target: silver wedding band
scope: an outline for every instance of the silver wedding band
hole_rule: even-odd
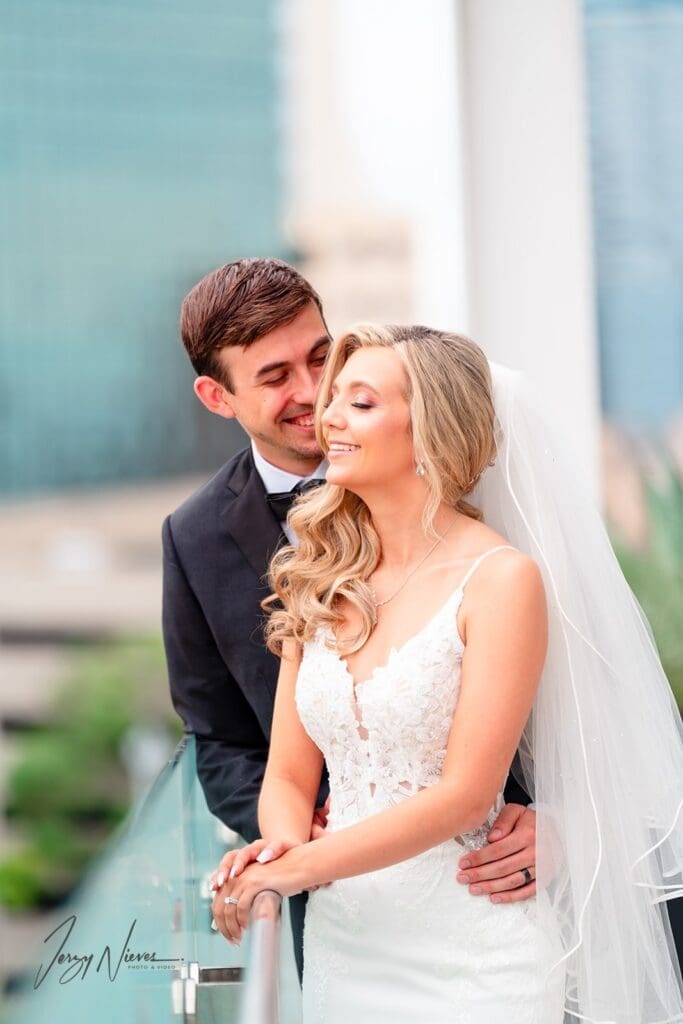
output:
[[[522,873],[525,879],[525,884],[529,884],[534,880],[528,868],[522,869]]]
[[[228,896],[224,898],[224,903],[229,904],[238,905],[238,899],[232,896]]]

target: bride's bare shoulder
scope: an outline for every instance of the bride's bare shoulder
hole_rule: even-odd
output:
[[[495,547],[509,544],[509,540],[482,522],[471,520],[466,526],[454,536],[448,538],[444,553],[448,559],[458,562],[464,563],[475,559],[486,551]]]
[[[486,586],[497,582],[504,587],[513,585],[517,582],[540,575],[537,564],[531,557],[514,547],[506,537],[481,522],[473,520],[459,536],[452,539],[444,552],[443,566],[466,568],[477,560],[484,553],[498,547],[510,547],[511,550],[497,552],[494,556],[485,559],[474,575],[478,578],[477,590],[482,585]]]

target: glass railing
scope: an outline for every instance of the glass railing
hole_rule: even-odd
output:
[[[226,850],[242,842],[209,812],[197,777],[194,736],[186,734],[144,798],[132,812],[67,903],[60,907],[30,965],[26,968],[2,1019],[9,1024],[32,1024],[48,1020],[53,1024],[119,1024],[165,1024],[171,1022],[257,1024],[299,1024],[301,1016],[300,993],[286,903],[281,910],[279,897],[266,893],[259,897],[254,921],[240,947],[230,946],[219,932],[212,930],[210,876]]]

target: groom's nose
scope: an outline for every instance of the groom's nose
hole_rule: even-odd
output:
[[[307,367],[298,372],[293,381],[293,386],[291,394],[291,401],[299,405],[313,407],[315,403],[318,384],[318,377],[314,377],[309,368]]]

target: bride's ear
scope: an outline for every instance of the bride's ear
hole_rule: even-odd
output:
[[[224,386],[209,376],[203,375],[196,378],[194,382],[194,391],[198,399],[209,411],[226,419],[234,418],[236,414],[231,402],[229,393]]]

